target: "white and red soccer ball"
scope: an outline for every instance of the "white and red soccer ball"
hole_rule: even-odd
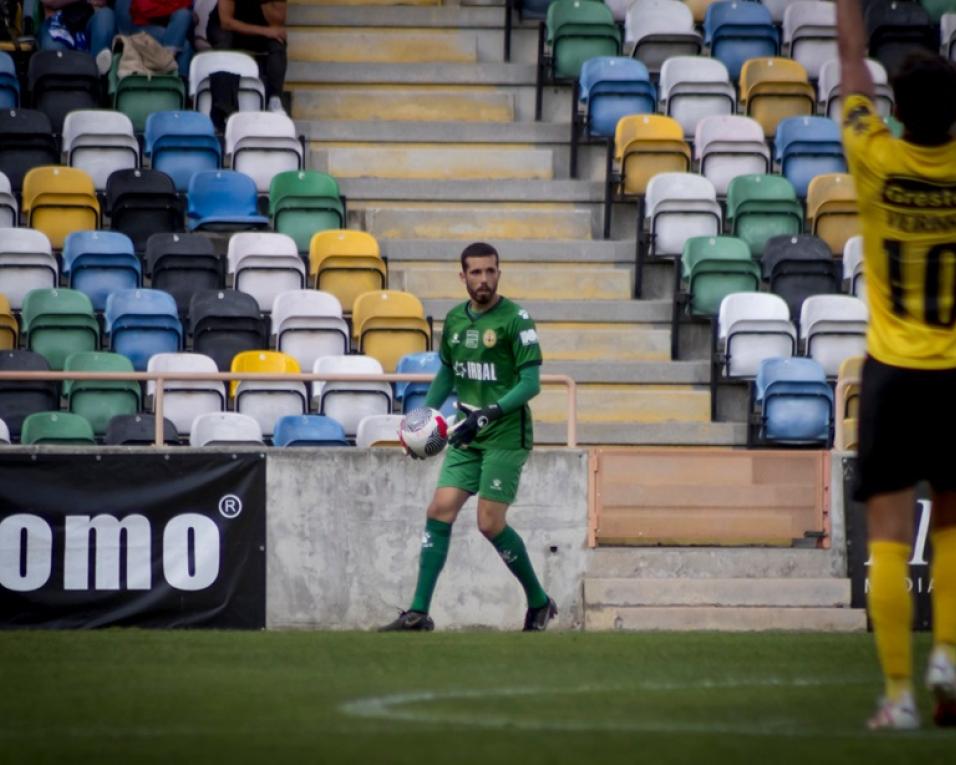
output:
[[[419,408],[407,413],[402,419],[399,430],[399,439],[402,445],[410,452],[419,457],[425,458],[437,455],[445,448],[448,440],[449,426],[443,415],[438,410],[429,408]]]

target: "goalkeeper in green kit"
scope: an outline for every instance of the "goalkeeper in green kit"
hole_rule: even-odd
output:
[[[521,536],[506,523],[506,513],[517,492],[521,471],[531,449],[533,439],[531,413],[527,402],[540,391],[539,374],[542,356],[534,323],[524,309],[496,293],[500,274],[497,250],[485,243],[473,243],[461,253],[461,277],[470,299],[448,312],[443,328],[440,352],[441,368],[430,387],[425,406],[439,408],[453,390],[459,395],[459,423],[452,432],[436,490],[428,510],[421,550],[417,586],[411,607],[381,631],[433,631],[434,623],[428,615],[431,598],[448,552],[452,526],[466,500],[478,493],[477,524],[524,589],[528,604],[523,630],[540,632],[557,613],[556,605],[540,586]]]

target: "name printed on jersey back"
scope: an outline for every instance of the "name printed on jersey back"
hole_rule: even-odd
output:
[[[887,226],[903,232],[917,234],[956,230],[956,184],[935,184],[919,179],[891,176],[884,181],[882,192],[882,200],[887,206]]]

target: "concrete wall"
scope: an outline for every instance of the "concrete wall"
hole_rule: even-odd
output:
[[[407,608],[414,591],[425,508],[435,487],[440,461],[415,462],[392,450],[323,449],[319,450],[270,450],[268,463],[267,624],[273,628],[365,629],[391,621],[401,608]],[[591,553],[586,547],[588,459],[584,450],[535,449],[524,469],[518,496],[509,513],[509,522],[523,537],[543,585],[559,605],[559,628],[577,628],[583,621],[582,582]],[[526,606],[522,590],[488,542],[476,529],[474,498],[464,508],[454,528],[448,561],[438,584],[431,613],[440,629],[475,627],[520,629]]]

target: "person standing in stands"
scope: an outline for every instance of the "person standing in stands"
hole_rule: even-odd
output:
[[[188,77],[192,50],[190,39],[194,24],[194,15],[192,9],[193,0],[115,0],[115,10],[118,34],[129,35],[144,31],[148,33],[162,45],[174,51],[181,77]]]
[[[912,637],[913,603],[907,581],[914,529],[915,484],[928,479],[932,489],[932,577],[933,645],[924,681],[935,698],[934,721],[941,726],[956,726],[956,473],[951,435],[956,429],[956,147],[951,131],[956,120],[956,67],[935,53],[912,53],[893,79],[896,116],[905,129],[901,140],[893,138],[874,106],[874,85],[865,61],[867,47],[859,0],[837,0],[838,42],[841,76],[843,145],[856,186],[864,245],[864,267],[870,316],[861,386],[858,476],[854,499],[865,502],[869,543],[868,606],[886,691],[868,725],[872,729],[914,729],[920,725],[912,683]]]
[[[247,50],[265,57],[259,57],[260,73],[265,84],[268,111],[285,112],[281,99],[287,65],[286,43],[287,39],[286,19],[287,7],[285,0],[219,0],[216,8],[210,13],[207,28],[207,37],[213,48]]]
[[[45,16],[37,35],[39,50],[75,50],[89,52],[95,58],[99,72],[105,75],[109,70],[112,60],[110,49],[116,30],[114,10],[108,6],[107,0],[41,0]]]

